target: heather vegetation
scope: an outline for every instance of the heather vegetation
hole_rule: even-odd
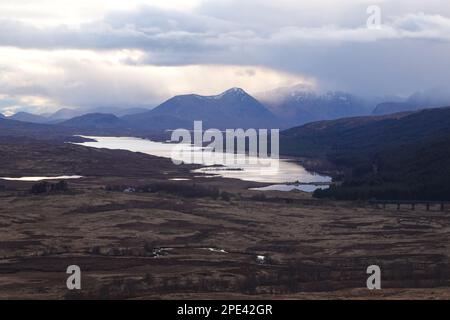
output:
[[[60,181],[56,183],[45,182],[47,181],[45,181],[34,184],[31,188],[31,193],[36,194],[41,194],[53,192],[65,192],[69,190],[67,182],[63,180]]]
[[[140,186],[131,186],[121,185],[107,186],[105,190],[111,191],[148,193],[164,193],[187,198],[207,198],[217,199],[221,197],[225,199],[229,199],[229,195],[220,192],[218,188],[209,186],[205,186],[197,184],[185,184],[166,182],[157,182],[153,183]]]

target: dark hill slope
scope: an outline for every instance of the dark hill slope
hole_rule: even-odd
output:
[[[71,129],[53,125],[43,124],[38,124],[0,118],[0,136],[9,137],[25,137],[38,139],[43,140],[50,140],[73,141],[80,141],[80,138],[74,137],[75,132]]]
[[[91,114],[87,114],[67,120],[59,124],[62,126],[77,128],[89,128],[96,129],[115,128],[126,127],[126,123],[119,119],[119,118],[112,114],[93,113]]]
[[[413,113],[406,113],[385,117],[369,117],[344,119],[314,123],[282,132],[281,137],[281,153],[299,156],[325,158],[342,170],[342,186],[316,192],[316,196],[327,196],[342,199],[366,199],[370,198],[397,199],[450,199],[450,108],[442,108],[421,111]]]

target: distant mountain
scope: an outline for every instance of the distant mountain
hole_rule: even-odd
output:
[[[64,108],[63,108],[58,110],[49,116],[48,115],[49,122],[55,123],[56,122],[60,122],[76,117],[80,116],[84,113],[81,111],[76,109]]]
[[[317,196],[341,199],[421,199],[450,200],[450,107],[382,116],[362,117],[317,122],[283,131],[280,136],[281,154],[322,159],[333,163],[340,171],[343,184],[326,191],[315,192]]]
[[[443,107],[450,105],[450,90],[443,88],[434,88],[434,89],[417,92],[405,100],[398,102],[386,102],[378,104],[374,110],[372,115],[379,115],[388,114],[407,111],[415,111],[419,110],[432,108]]]
[[[79,132],[88,132],[102,134],[106,133],[109,134],[136,135],[144,135],[150,133],[162,132],[169,129],[184,128],[190,128],[193,124],[175,117],[169,116],[147,116],[144,118],[139,117],[139,122],[135,119],[128,119],[132,116],[125,116],[120,118],[112,114],[92,113],[73,118],[59,123],[58,126],[74,128],[79,129]]]
[[[112,113],[119,117],[135,114],[142,113],[149,111],[151,109],[145,108],[141,108],[137,107],[135,108],[119,109]]]
[[[226,129],[227,128],[275,128],[279,126],[280,121],[258,101],[243,90],[239,88],[233,88],[218,95],[212,96],[204,96],[193,94],[176,96],[168,100],[152,110],[144,113],[122,117],[122,119],[130,124],[139,127],[143,127],[154,122],[157,116],[159,120],[163,116],[167,123],[166,129],[185,128],[191,128],[195,120],[202,120],[205,129],[210,128]]]
[[[91,114],[87,114],[64,121],[59,124],[61,126],[84,129],[106,129],[126,127],[126,123],[122,120],[112,114],[93,113]]]
[[[68,141],[73,141],[78,139],[73,137],[74,131],[69,128],[46,124],[39,124],[13,120],[6,118],[0,118],[0,136],[17,137],[16,136],[33,138],[43,140],[58,140],[67,142]]]
[[[151,125],[143,129],[132,128],[125,122],[114,115],[108,114],[89,114],[70,119],[58,124],[40,124],[14,120],[4,118],[0,118],[0,136],[18,137],[17,136],[43,140],[55,140],[64,142],[71,141],[81,141],[84,140],[76,135],[104,135],[143,136],[155,139],[165,139],[166,135],[162,132],[164,129],[154,129]],[[155,122],[159,122],[164,124],[164,119],[155,119]]]
[[[370,105],[361,98],[345,92],[328,92],[323,94],[319,94],[304,86],[297,86],[290,88],[281,88],[257,95],[258,99],[267,106],[272,113],[284,120],[288,126],[299,125],[310,122],[324,120],[329,120],[353,116],[357,116],[370,114]]]
[[[6,117],[2,114],[4,113],[0,113],[0,119],[5,119]]]
[[[96,108],[91,108],[84,112],[87,114],[88,113],[99,113],[112,114],[118,117],[122,117],[122,116],[135,114],[142,113],[149,111],[151,109],[140,107],[127,108],[107,107],[100,107]]]
[[[405,102],[385,102],[377,105],[372,114],[375,115],[393,114],[392,113],[407,111],[414,110],[421,107]]]
[[[44,123],[48,122],[48,118],[38,115],[33,114],[26,112],[19,112],[9,117],[8,118],[8,119],[26,122],[35,123]]]
[[[189,121],[181,119],[177,117],[169,115],[154,115],[148,112],[145,113],[125,116],[121,118],[127,125],[131,130],[144,131],[163,131],[176,129],[181,128],[189,129],[193,127],[193,123]]]
[[[107,107],[94,107],[96,108],[82,109],[76,109],[64,108],[59,110],[52,114],[47,116],[48,120],[46,121],[49,123],[57,123],[87,114],[101,113],[102,114],[112,114],[118,117],[122,117],[122,116],[134,114],[141,113],[149,111],[149,109],[140,107],[129,108]]]

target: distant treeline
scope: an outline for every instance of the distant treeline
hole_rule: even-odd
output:
[[[426,184],[425,185],[409,186],[404,184],[392,185],[383,184],[379,186],[361,185],[362,186],[352,185],[352,182],[348,182],[339,187],[333,186],[329,189],[323,190],[317,189],[313,195],[317,198],[330,198],[338,200],[367,200],[371,199],[382,200],[423,200],[438,201],[442,200],[446,201],[450,201],[450,187],[440,185],[433,188]]]
[[[41,194],[53,192],[65,192],[69,190],[67,182],[63,180],[60,181],[56,183],[45,182],[47,181],[45,181],[34,184],[31,188],[30,192],[34,194]]]

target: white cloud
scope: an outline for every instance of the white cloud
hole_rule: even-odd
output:
[[[62,106],[75,107],[112,106],[127,107],[140,105],[151,107],[174,95],[194,92],[207,95],[219,93],[233,86],[239,86],[253,93],[272,88],[300,83],[314,83],[311,79],[256,66],[195,65],[177,66],[135,66],[131,64],[124,64],[123,61],[131,61],[139,58],[143,53],[136,50],[105,51],[67,50],[46,51],[42,50],[27,50],[12,48],[4,48],[0,60],[0,65],[10,63],[10,67],[4,70],[0,78],[0,92],[8,92],[9,105],[3,105],[3,109],[19,105],[28,110],[31,105],[41,111],[45,109],[54,110]]]
[[[38,97],[53,107],[61,105],[84,106],[97,104],[152,105],[174,94],[192,92],[213,94],[232,86],[241,86],[251,91],[262,91],[276,85],[287,85],[294,82],[313,81],[322,87],[343,89],[365,94],[399,94],[434,86],[450,80],[450,65],[447,58],[450,54],[450,4],[439,0],[420,1],[416,0],[314,0],[227,0],[161,1],[81,0],[76,2],[63,0],[17,0],[13,2],[0,0],[0,90],[8,96],[8,104],[16,106],[20,103],[41,107],[34,101],[24,101],[22,97]],[[379,31],[366,29],[367,5],[380,4],[382,11],[382,27]]]
[[[53,26],[62,24],[77,25],[101,19],[110,12],[115,11],[127,11],[136,9],[140,6],[146,5],[158,8],[183,11],[188,11],[195,7],[199,4],[200,0],[129,0],[125,1],[121,0],[79,0],[75,1],[71,0],[16,0],[12,1],[8,0],[0,0],[0,19],[10,19],[18,21],[30,23],[36,26]]]
[[[260,25],[252,20],[231,21],[223,17],[215,17],[191,12],[171,11],[148,7],[141,7],[131,11],[120,11],[109,14],[103,19],[82,24],[77,27],[64,25],[37,27],[19,20],[4,19],[0,21],[0,46],[14,46],[24,48],[35,48],[50,49],[59,48],[82,49],[139,49],[151,52],[158,51],[176,50],[181,55],[185,52],[202,50],[207,51],[223,50],[231,46],[257,45],[262,44],[270,45],[274,40],[279,46],[293,41],[342,42],[363,42],[390,39],[406,39],[450,41],[450,18],[439,14],[411,13],[384,17],[381,30],[371,30],[366,27],[366,12],[361,10],[360,24],[352,26],[338,25],[332,20],[328,23],[320,25],[277,23]]]

